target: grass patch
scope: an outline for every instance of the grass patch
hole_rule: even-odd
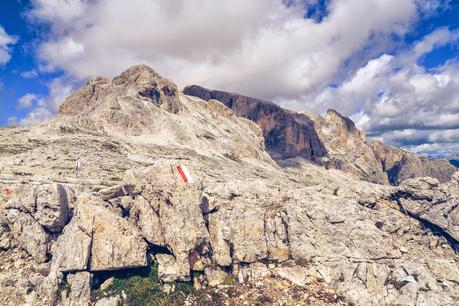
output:
[[[156,262],[152,262],[150,266],[143,268],[122,270],[113,272],[114,281],[108,288],[103,291],[98,289],[93,292],[93,299],[94,301],[103,297],[119,295],[123,292],[126,294],[129,305],[137,306],[158,305],[182,305],[185,298],[189,295],[195,292],[192,282],[174,282],[175,288],[174,292],[167,294],[161,290],[161,284],[158,275],[158,267]]]
[[[225,285],[229,286],[234,284],[234,282],[233,278],[229,275],[227,275],[224,280],[223,283],[223,285]]]

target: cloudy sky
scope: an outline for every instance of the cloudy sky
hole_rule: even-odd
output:
[[[93,75],[114,76],[134,64],[143,63],[150,65],[161,74],[172,79],[180,86],[199,84],[211,88],[226,90],[266,99],[295,110],[322,113],[331,107],[350,117],[372,137],[410,150],[434,154],[454,154],[459,152],[459,0],[218,0],[2,0],[0,7],[0,125],[26,125],[40,122],[53,115],[64,98]]]

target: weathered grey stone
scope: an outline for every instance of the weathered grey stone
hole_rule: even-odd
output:
[[[18,241],[21,247],[39,263],[44,262],[48,257],[49,245],[48,247],[49,237],[40,224],[34,219],[30,213],[24,212],[17,209],[6,209],[2,211],[2,219],[8,226],[14,239]]]
[[[232,204],[231,210],[221,209],[210,217],[209,222],[209,227],[211,235],[211,244],[216,247],[213,250],[213,259],[221,266],[227,266],[232,262],[229,260],[232,250],[233,254],[232,259],[237,262],[245,262],[247,263],[254,262],[260,259],[267,258],[268,254],[265,236],[265,226],[264,213],[262,209],[252,205],[248,205],[239,200]]]
[[[454,240],[459,241],[459,194],[455,192],[454,187],[450,186],[439,186],[439,181],[428,177],[423,178],[405,180],[400,186],[400,190],[396,195],[398,203],[408,212],[420,219],[428,222],[438,227],[450,235]]]
[[[227,279],[229,277],[228,274],[223,271],[220,267],[216,266],[214,267],[206,267],[204,271],[207,282],[209,286],[214,287],[223,284]]]
[[[60,232],[64,227],[68,221],[69,217],[69,207],[67,193],[66,189],[61,184],[55,184],[51,185],[41,185],[35,188],[33,192],[36,205],[34,216],[41,225],[53,232]]]
[[[80,226],[81,221],[78,215],[63,229],[63,234],[59,236],[53,252],[53,259],[52,263],[54,267],[63,272],[78,271],[87,269],[91,248],[92,234],[92,230],[86,231],[83,226]]]
[[[130,216],[130,220],[139,228],[141,232],[143,237],[149,242],[153,244],[160,245],[165,245],[165,239],[163,234],[160,220],[159,207],[155,211],[151,204],[142,196],[139,196],[134,199],[131,198]]]
[[[276,269],[276,273],[281,277],[285,279],[298,286],[305,286],[307,282],[307,272],[305,268],[301,267],[281,267],[283,268],[278,268]]]
[[[87,272],[79,272],[74,274],[69,274],[67,277],[67,281],[70,286],[70,292],[68,298],[62,303],[66,306],[76,306],[91,305],[91,296],[90,291],[91,293],[92,279],[92,274]]]
[[[108,297],[100,299],[96,302],[95,306],[118,306],[122,304],[121,300],[118,296],[114,296],[112,297]]]
[[[190,268],[189,264],[181,260],[176,260],[173,255],[163,254],[156,254],[155,257],[158,263],[158,276],[162,281],[167,282],[172,282],[178,280],[182,281],[186,281],[190,280]]]
[[[91,271],[110,270],[125,268],[141,267],[147,265],[146,252],[146,244],[141,237],[139,232],[131,223],[104,207],[104,203],[93,197],[80,196],[77,205],[77,210],[79,225],[85,230],[92,233],[90,268]]]

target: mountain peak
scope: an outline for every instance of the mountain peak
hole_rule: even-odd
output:
[[[89,110],[111,97],[125,98],[129,100],[136,99],[141,99],[146,100],[172,113],[179,113],[182,109],[182,105],[179,99],[179,93],[176,84],[170,80],[163,77],[150,67],[146,65],[135,65],[126,70],[119,75],[110,80],[104,77],[98,76],[91,79],[87,84],[65,100],[59,109],[59,114],[64,114],[73,115],[80,114]]]

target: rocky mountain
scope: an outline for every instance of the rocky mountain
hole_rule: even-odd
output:
[[[368,305],[453,305],[459,302],[459,172],[444,184],[433,178],[408,179],[397,186],[374,184],[353,175],[377,159],[372,150],[366,151],[366,137],[347,119],[332,110],[323,118],[310,114],[294,114],[271,105],[271,113],[260,104],[244,107],[258,109],[258,115],[248,120],[217,100],[205,100],[181,93],[173,83],[146,66],[138,65],[111,80],[99,76],[64,101],[58,116],[38,126],[0,129],[0,305],[149,305],[153,304],[222,305],[262,304],[269,305],[309,304],[320,305],[343,304]],[[272,123],[272,135],[290,146],[284,149],[266,141],[266,148],[286,157],[281,168],[265,150],[266,128],[250,120]],[[300,152],[328,165],[340,158],[349,173],[307,162],[291,152]],[[320,126],[315,137],[308,134],[306,117]],[[177,166],[188,168],[194,182],[185,183]],[[292,117],[285,126],[275,120],[279,116]],[[302,152],[295,139],[301,139],[310,148]],[[358,150],[353,156],[342,153],[352,149]],[[374,174],[364,178],[379,178]]]
[[[389,181],[394,184],[399,184],[406,179],[427,176],[436,178],[441,182],[448,182],[456,170],[454,166],[447,160],[443,159],[432,159],[425,157],[418,156],[417,154],[408,152],[392,146],[384,145],[378,141],[373,141],[371,144],[377,158],[381,161],[384,171],[388,173]]]
[[[301,157],[318,164],[342,170],[374,183],[390,184],[398,184],[405,179],[415,177],[430,176],[438,179],[442,182],[448,181],[455,170],[446,160],[433,160],[419,157],[413,154],[391,146],[386,146],[379,142],[369,143],[364,133],[355,127],[354,123],[334,110],[328,110],[323,118],[311,113],[299,113],[286,110],[270,102],[222,91],[208,89],[194,84],[183,89],[185,94],[198,97],[205,100],[218,100],[233,110],[235,114],[249,119],[257,123],[262,128],[267,150],[276,161],[282,165],[286,159]]]

